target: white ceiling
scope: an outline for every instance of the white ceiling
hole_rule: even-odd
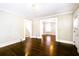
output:
[[[23,3],[25,4],[18,3],[20,4],[16,4],[4,3],[0,3],[0,10],[7,11],[13,13],[17,15],[22,16],[26,18],[32,18],[41,17],[48,16],[61,13],[70,11],[74,11],[78,6],[78,4],[76,3],[44,3],[34,4],[30,3],[30,4],[25,3],[27,4]]]

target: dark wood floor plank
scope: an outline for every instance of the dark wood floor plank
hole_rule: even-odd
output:
[[[16,43],[5,47],[0,48],[0,56],[24,56],[25,54],[24,55],[25,51],[24,53],[25,48],[25,44],[29,41],[28,40],[24,40],[26,41]],[[79,54],[77,52],[77,48],[73,45],[59,42],[56,42],[56,53],[55,51],[56,55],[54,56],[79,56]],[[46,47],[41,45],[41,39],[31,39],[34,41],[30,42],[33,44],[32,45],[29,56],[48,56],[46,53],[45,47],[46,49]],[[53,55],[52,54],[52,56],[53,56]]]
[[[54,56],[78,56],[79,54],[78,55],[77,50],[75,46],[71,44],[62,43],[60,42],[56,42],[56,53],[55,51],[56,55]],[[33,45],[31,51],[30,56],[49,56],[46,54],[45,47],[43,46],[41,46],[41,38],[40,40],[34,39],[32,40],[34,40]],[[39,42],[39,43],[38,44],[38,42]],[[53,55],[52,54],[52,56],[53,56]]]

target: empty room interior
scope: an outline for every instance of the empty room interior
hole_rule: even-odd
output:
[[[0,56],[79,56],[79,3],[0,3]]]

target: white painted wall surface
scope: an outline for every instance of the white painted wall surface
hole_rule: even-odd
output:
[[[58,26],[57,24],[58,31],[57,29],[58,33],[58,37],[57,41],[68,43],[73,44],[73,21],[72,17],[73,19],[73,14],[72,13],[68,13],[66,14],[62,14],[54,16],[51,17],[51,18],[55,17],[53,18],[57,17],[58,20],[57,21]],[[39,19],[34,19],[33,22],[33,34],[34,36],[36,31],[37,32],[39,37],[40,33],[40,21],[39,20],[41,19],[37,18]],[[45,19],[45,18],[44,17],[44,19]],[[50,17],[49,17],[49,18],[50,18]]]
[[[59,41],[68,42],[73,43],[73,21],[72,17],[73,19],[72,15],[74,14],[71,13],[69,14],[60,15],[56,16],[58,17],[58,37]]]
[[[1,47],[11,44],[21,41],[24,37],[24,21],[21,17],[17,16],[11,14],[6,12],[0,11],[0,47]]]

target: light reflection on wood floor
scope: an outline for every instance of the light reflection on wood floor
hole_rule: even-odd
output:
[[[44,35],[42,36],[43,38],[42,37],[41,42],[37,40],[40,40],[38,39],[32,38],[27,40],[26,48],[25,50],[25,54],[26,56],[30,55],[28,56],[35,55],[48,56],[52,56],[56,55],[56,43],[55,39],[56,41],[55,35]],[[46,38],[49,37],[50,36],[50,38]],[[48,41],[49,39],[49,43]]]

